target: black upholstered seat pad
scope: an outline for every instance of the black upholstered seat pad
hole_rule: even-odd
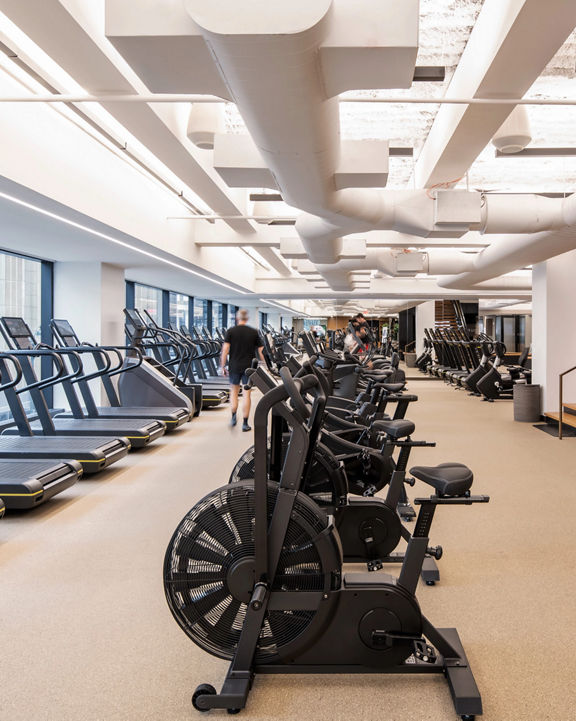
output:
[[[402,419],[398,420],[392,420],[388,421],[384,420],[379,420],[372,423],[372,429],[385,433],[395,439],[403,438],[411,435],[415,429],[415,424],[409,420]]]
[[[404,389],[406,384],[404,382],[400,383],[380,383],[379,385],[386,391],[390,393],[396,393]]]
[[[471,470],[463,464],[457,463],[444,463],[437,466],[425,467],[427,466],[416,466],[410,469],[410,473],[416,478],[432,486],[442,495],[460,496],[470,490],[473,480],[473,474]]]

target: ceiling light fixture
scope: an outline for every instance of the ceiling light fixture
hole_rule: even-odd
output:
[[[155,260],[206,280],[238,293],[245,295],[249,295],[249,292],[225,283],[175,262],[164,258],[154,253],[139,248],[131,244],[107,234],[89,227],[60,215],[0,191],[0,197],[22,207],[29,209],[42,215],[56,220],[70,226],[128,249]]]
[[[180,93],[118,94],[108,94],[94,95],[78,93],[70,93],[61,95],[47,94],[35,96],[8,95],[0,97],[0,103],[107,103],[111,102],[126,103],[196,103],[200,102],[217,103],[230,102],[216,96]],[[448,97],[421,97],[399,96],[384,97],[364,96],[338,96],[339,103],[383,104],[452,105],[519,105],[542,106],[576,106],[576,99],[570,98],[528,98],[508,97],[504,98]]]
[[[86,111],[70,103],[65,103],[64,107],[68,112],[63,115],[123,160],[146,174],[150,178],[175,195],[190,209],[196,213],[210,214],[211,210],[196,193],[168,168],[104,108],[99,105]],[[63,93],[70,92],[86,93],[84,89],[59,65],[2,13],[0,13],[0,53],[10,62],[10,66],[19,73],[16,77],[6,65],[4,70],[35,97],[46,90],[55,97],[60,97]],[[101,137],[96,137],[91,131],[95,131]],[[184,195],[192,196],[192,202]],[[60,113],[64,109],[57,105]]]
[[[308,314],[297,311],[287,306],[282,305],[273,301],[267,299],[259,298],[259,302],[277,307],[283,311],[291,313],[291,314],[300,316],[305,315],[310,317]]]

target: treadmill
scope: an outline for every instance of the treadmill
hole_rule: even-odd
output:
[[[104,469],[127,455],[131,443],[125,438],[81,437],[42,437],[34,436],[19,395],[26,391],[28,387],[15,389],[22,376],[22,371],[17,360],[12,354],[0,353],[0,377],[2,381],[2,389],[14,420],[21,434],[17,436],[0,435],[0,462],[9,459],[23,460],[29,462],[35,461],[50,462],[52,469],[65,458],[65,465],[75,470],[79,464],[83,473],[92,474]],[[50,472],[43,476],[41,483],[49,486],[49,492],[52,496],[57,492],[54,473]],[[22,481],[25,466],[20,466],[18,475],[12,479],[16,485]],[[25,483],[26,490],[31,488],[34,492],[42,489],[30,485],[30,475]],[[9,361],[17,371],[13,377],[8,366]],[[49,379],[41,383],[46,386],[53,385],[53,381]],[[28,490],[15,492],[28,493]],[[27,498],[21,497],[24,504]],[[47,465],[42,473],[46,474]]]
[[[229,379],[225,377],[217,375],[217,366],[214,365],[213,359],[220,354],[221,350],[215,348],[214,341],[201,337],[199,331],[194,326],[190,329],[186,326],[182,325],[180,329],[182,337],[191,345],[194,352],[192,367],[194,373],[197,380],[208,388],[223,391],[229,394]]]
[[[0,460],[0,499],[8,510],[24,510],[36,507],[75,484],[83,473],[81,464],[74,460],[60,461],[45,459],[33,460],[17,459]]]
[[[18,357],[38,419],[28,424],[34,435],[47,436],[106,436],[123,437],[128,438],[132,447],[139,448],[164,435],[166,427],[161,420],[150,421],[129,419],[121,420],[85,418],[74,385],[82,375],[83,368],[80,355],[73,350],[37,348],[33,333],[23,319],[18,317],[1,317],[0,322],[0,330],[7,343],[13,348],[12,354]],[[52,381],[63,386],[73,417],[61,417],[51,414],[42,388],[45,384],[37,378],[32,361],[37,357],[50,357],[58,370]],[[71,357],[70,365],[74,365],[75,369],[67,373],[64,357]],[[9,435],[21,435],[21,431],[15,427],[3,431]]]
[[[150,334],[160,340],[157,346],[160,355],[164,363],[174,362],[169,353],[168,344],[172,343],[182,355],[176,375],[193,384],[202,384],[202,408],[210,408],[228,402],[230,393],[228,383],[225,379],[218,377],[216,384],[204,374],[203,376],[196,372],[199,361],[199,354],[197,345],[185,336],[183,332],[159,326],[147,310],[143,310],[148,319],[147,327]]]
[[[228,394],[206,388],[196,379],[189,376],[190,365],[193,359],[191,346],[178,338],[176,333],[160,328],[148,313],[150,321],[148,324],[137,309],[123,309],[127,320],[126,329],[133,342],[137,347],[150,351],[153,355],[152,359],[160,371],[166,375],[179,390],[186,393],[194,393],[196,408],[206,409],[220,406],[224,402],[228,401]],[[166,334],[170,340],[163,338],[162,331]],[[174,352],[175,356],[170,356],[170,348]]]
[[[191,420],[192,415],[187,407],[137,406],[122,406],[116,389],[111,379],[116,375],[131,372],[132,368],[124,366],[124,358],[119,351],[128,350],[139,353],[137,349],[121,346],[93,346],[81,342],[68,320],[53,319],[50,324],[54,335],[60,347],[91,354],[97,369],[100,371],[99,376],[110,406],[97,406],[86,375],[78,377],[78,386],[84,402],[84,414],[89,418],[118,419],[122,418],[160,420],[166,424],[166,433],[171,431]],[[118,359],[117,365],[112,365],[110,357],[113,353]],[[69,413],[62,413],[59,417],[70,417]]]

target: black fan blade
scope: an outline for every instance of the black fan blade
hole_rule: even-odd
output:
[[[232,630],[232,626],[240,608],[241,604],[239,600],[232,598],[231,602],[214,625],[214,631],[221,636],[228,636]]]
[[[253,520],[254,516],[253,499],[253,494],[243,488],[234,490],[229,498],[227,507],[242,543],[247,545],[253,541]]]
[[[299,589],[310,590],[311,585],[314,591],[318,585],[318,590],[322,590],[322,585],[323,575],[318,571],[312,571],[308,573],[300,571],[297,573],[289,573],[277,574],[274,579],[274,588],[288,587],[289,590],[295,590]]]
[[[301,565],[308,565],[313,564],[316,568],[320,566],[318,557],[313,546],[304,547],[300,546],[292,549],[283,548],[280,560],[278,571],[280,573],[284,571],[288,568],[292,568]]]
[[[218,588],[198,598],[195,598],[192,604],[186,604],[185,608],[193,607],[196,614],[204,617],[208,615],[218,604],[222,603],[225,599],[230,597],[229,591],[225,588]]]
[[[202,528],[205,532],[216,540],[223,546],[228,549],[232,548],[237,544],[233,533],[220,513],[225,511],[226,506],[221,509],[216,509],[215,505],[211,505],[201,511],[196,520],[197,525]]]
[[[218,571],[206,571],[197,573],[191,572],[178,572],[172,573],[170,577],[166,579],[166,583],[182,587],[178,590],[183,590],[186,588],[199,588],[205,585],[217,583],[222,583],[225,579],[225,574],[222,569]]]
[[[211,549],[198,541],[198,539],[193,539],[187,538],[188,543],[178,544],[175,549],[179,556],[179,560],[177,568],[178,572],[186,572],[188,569],[189,561],[196,565],[203,564],[210,564],[220,566],[224,563],[226,556]]]

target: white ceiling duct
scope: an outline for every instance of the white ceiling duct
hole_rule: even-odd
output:
[[[256,222],[267,225],[271,223],[276,216],[277,203],[272,202],[259,200],[261,201],[254,201],[252,207],[252,213],[256,218]]]
[[[532,135],[526,106],[518,105],[515,108],[495,134],[492,139],[492,144],[503,153],[510,154],[519,152],[525,148],[532,140]]]
[[[495,238],[491,245],[472,257],[473,261],[473,269],[463,274],[454,275],[438,279],[438,285],[445,288],[458,289],[472,289],[503,274],[508,273],[523,267],[533,265],[566,252],[576,249],[576,227],[571,226],[552,232],[544,232],[521,236],[509,235]]]
[[[191,104],[187,127],[187,136],[194,144],[197,148],[211,150],[214,148],[214,138],[217,133],[222,133],[224,128],[224,106],[220,103],[195,103]]]
[[[342,16],[340,9],[354,5],[347,0],[299,0],[276,6],[271,14],[267,0],[254,0],[246,5],[227,0],[213,5],[200,0],[186,0],[186,8],[202,34],[217,64],[226,86],[286,202],[304,211],[295,225],[310,260],[319,265],[319,271],[334,289],[348,289],[354,285],[348,273],[361,268],[390,272],[371,260],[339,263],[344,250],[343,236],[375,230],[392,230],[421,237],[460,237],[472,229],[485,233],[527,233],[564,228],[576,214],[575,201],[534,196],[492,196],[473,192],[445,190],[386,191],[357,188],[337,190],[334,178],[341,159],[338,99],[330,96],[332,84],[326,82],[326,47],[336,34],[353,36],[360,13]],[[417,3],[384,1],[367,3],[375,12],[389,12],[398,46],[410,46],[418,27]],[[454,253],[452,257],[429,255],[429,273],[467,272],[469,261]],[[392,29],[375,22],[375,39],[363,38],[364,50],[389,43]],[[405,52],[403,65],[410,64],[413,73],[415,54]],[[390,261],[381,255],[374,258],[382,263]],[[343,16],[350,26],[342,26]],[[403,273],[396,265],[395,274]]]

